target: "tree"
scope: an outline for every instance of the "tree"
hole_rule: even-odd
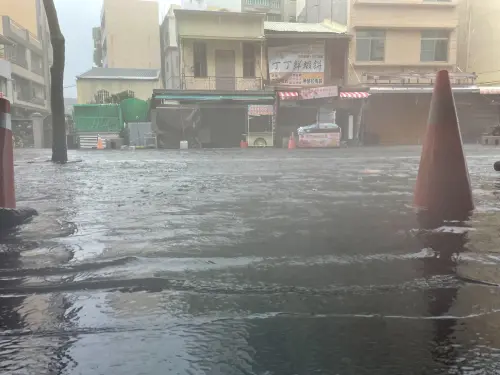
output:
[[[68,159],[67,154],[66,126],[65,117],[64,94],[63,85],[64,77],[65,55],[65,40],[60,28],[56,9],[53,0],[43,0],[45,10],[49,27],[50,35],[53,51],[53,63],[50,69],[51,77],[51,107],[53,123],[52,162],[59,163],[66,163]]]

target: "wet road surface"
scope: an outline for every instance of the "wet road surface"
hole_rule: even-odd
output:
[[[500,287],[468,280],[500,284],[496,271],[500,263],[500,177],[491,166],[500,156],[496,149],[475,147],[466,148],[477,209],[466,230],[449,228],[423,238],[410,205],[420,152],[418,148],[320,150],[123,151],[72,152],[69,158],[83,162],[59,166],[44,162],[50,151],[16,150],[17,204],[36,208],[41,216],[0,241],[0,369],[2,374],[252,374],[264,375],[355,374],[500,374]],[[441,246],[456,254],[451,259],[434,256]]]

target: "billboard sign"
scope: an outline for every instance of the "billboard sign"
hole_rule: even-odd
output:
[[[324,42],[312,45],[299,44],[280,47],[269,47],[268,51],[270,79],[272,83],[305,86],[320,86],[324,84],[325,61],[325,52]]]

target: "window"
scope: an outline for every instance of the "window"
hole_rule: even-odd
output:
[[[206,44],[202,42],[195,42],[193,46],[193,50],[194,74],[195,77],[207,77],[207,65],[206,48]]]
[[[255,45],[251,43],[244,43],[243,46],[243,77],[247,78],[250,77],[255,77]]]
[[[384,61],[385,55],[385,31],[381,30],[359,30],[356,34],[356,61]]]
[[[448,61],[449,32],[445,30],[426,30],[421,32],[421,62],[444,62]]]
[[[96,92],[94,99],[97,104],[105,104],[110,97],[110,93],[106,90],[102,90],[102,89]]]
[[[282,17],[281,14],[276,14],[268,13],[266,16],[266,20],[269,21],[276,22],[280,22],[282,21]]]

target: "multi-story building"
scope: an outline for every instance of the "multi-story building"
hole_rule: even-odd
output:
[[[93,34],[96,46],[95,53],[97,66],[113,68],[149,69],[160,69],[161,65],[160,50],[159,7],[157,2],[140,0],[104,0],[101,15],[100,31],[94,29]]]
[[[289,4],[290,0],[241,0],[241,11],[246,12],[262,13],[266,14],[266,21],[281,21],[288,22],[290,17],[288,11],[289,13]]]
[[[500,51],[492,46],[497,46],[500,35],[500,23],[496,21],[500,16],[500,1],[490,0],[461,0],[459,6],[460,23],[459,34],[459,46],[458,50],[459,54],[458,60],[460,68],[467,71],[474,71],[477,75],[477,82],[481,85],[493,85],[500,86]]]
[[[475,75],[459,69],[457,57],[459,21],[458,0],[392,0],[389,5],[388,0],[350,0],[348,10],[348,30],[354,37],[350,48],[349,65],[349,85],[354,86],[369,86],[371,95],[365,117],[365,141],[369,143],[392,144],[416,144],[422,141],[426,126],[430,97],[436,72],[445,69],[449,71],[456,95],[456,99],[461,118],[461,126],[464,140],[475,142],[484,129],[471,115],[471,108],[481,108],[481,113],[487,111],[479,101],[478,89],[475,85]]]
[[[45,119],[50,113],[50,92],[49,69],[52,62],[52,51],[45,12],[41,0],[2,0],[2,16],[0,16],[0,92],[11,101],[11,108],[14,133],[21,127],[25,130],[30,128],[33,120],[32,115],[38,112]],[[35,147],[41,147],[45,146],[43,129],[33,129]]]
[[[264,91],[264,83],[268,77],[265,47],[264,20],[265,14],[252,12],[204,11],[172,8],[162,26],[162,40],[164,55],[163,75],[167,90],[155,92],[153,96],[154,113],[152,117],[159,135],[158,139],[160,147],[179,147],[179,140],[186,139],[190,142],[208,147],[233,147],[239,145],[243,134],[247,132],[248,114],[248,106],[254,104],[264,104],[269,108],[275,101],[275,91]]]
[[[322,22],[326,19],[343,25],[347,24],[348,0],[296,0],[296,8],[297,22],[316,23]]]

